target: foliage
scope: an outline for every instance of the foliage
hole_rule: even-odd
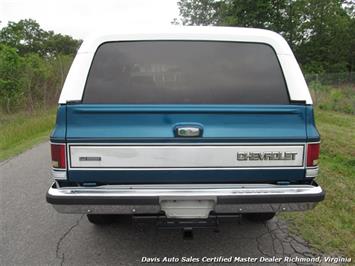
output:
[[[185,25],[210,25],[219,24],[220,17],[219,13],[221,8],[222,2],[217,2],[213,0],[203,0],[199,1],[187,0],[182,0],[178,2],[180,14],[182,17],[182,23]]]
[[[81,42],[81,41],[74,39],[68,35],[56,34],[52,31],[44,31],[37,22],[31,19],[25,19],[18,22],[9,22],[7,26],[0,30],[0,43],[4,44],[11,47],[16,48],[17,52],[22,56],[28,53],[35,53],[41,56],[54,56],[60,54],[73,55],[76,51]]]
[[[320,82],[314,81],[309,85],[310,89],[314,103],[320,109],[324,110],[341,112],[351,114],[355,114],[355,95],[354,86],[348,85],[341,87],[334,87],[323,85]]]
[[[56,34],[52,31],[48,31],[46,35],[45,46],[46,52],[51,55],[71,55],[75,54],[81,42],[80,40],[76,40],[74,39],[70,36],[66,35]]]
[[[7,112],[11,112],[10,111],[11,106],[17,103],[23,94],[21,81],[18,78],[20,75],[23,63],[21,57],[17,54],[15,49],[8,47],[4,45],[0,45],[0,103],[3,105]]]
[[[288,42],[295,53],[304,70],[308,73],[336,72],[353,71],[355,62],[355,21],[354,2],[349,0],[326,0],[322,1],[314,0],[281,0],[277,1],[261,0],[180,0],[178,3],[182,24],[187,25],[211,25],[234,26],[262,28],[275,31],[283,35]],[[176,25],[177,20],[173,21]]]
[[[40,106],[46,106],[56,101],[74,55],[80,43],[80,41],[66,35],[56,34],[51,31],[44,31],[35,20],[27,19],[29,20],[21,20],[17,23],[9,22],[8,25],[0,30],[0,107],[8,113],[16,111],[24,108],[31,111]]]

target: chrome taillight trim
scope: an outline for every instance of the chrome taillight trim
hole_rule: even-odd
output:
[[[313,178],[318,176],[319,172],[319,167],[314,167],[310,168],[306,168],[306,177],[309,178]]]
[[[51,174],[52,178],[56,180],[65,180],[67,179],[67,175],[66,170],[58,170],[52,169]]]

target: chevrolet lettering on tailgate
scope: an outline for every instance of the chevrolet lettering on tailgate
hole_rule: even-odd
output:
[[[52,166],[51,175],[54,181],[47,194],[47,200],[59,213],[86,214],[90,222],[98,225],[112,222],[119,215],[138,217],[156,217],[160,225],[192,228],[213,221],[221,215],[244,215],[249,219],[263,221],[270,219],[280,211],[303,211],[311,209],[324,199],[324,191],[317,183],[320,137],[314,121],[312,99],[300,68],[287,42],[279,35],[270,31],[258,29],[226,27],[172,27],[167,29],[130,29],[93,36],[84,40],[73,62],[63,87],[59,101],[56,124],[50,138]]]
[[[241,152],[237,154],[237,160],[243,161],[248,160],[295,160],[297,153],[291,152],[263,152],[265,153],[257,152],[248,152],[250,153],[245,152]]]

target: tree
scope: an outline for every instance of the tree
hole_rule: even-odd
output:
[[[21,98],[23,94],[21,81],[19,78],[23,66],[22,61],[19,55],[17,54],[16,49],[9,47],[5,45],[1,44],[0,47],[0,101],[3,106],[5,106],[5,110],[10,113],[12,109]]]
[[[74,55],[76,52],[82,41],[74,39],[71,36],[59,34],[55,34],[53,31],[49,31],[45,34],[47,35],[44,44],[46,52],[50,54],[51,55],[60,55],[58,54],[67,55]]]
[[[55,56],[59,54],[67,54],[74,55],[76,52],[81,42],[80,40],[76,40],[69,36],[68,35],[56,34],[52,31],[44,31],[37,22],[31,19],[25,19],[18,22],[9,22],[7,26],[0,30],[0,42],[14,48],[16,48],[19,55],[24,55],[30,53],[35,53],[41,56]]]
[[[182,0],[178,2],[179,11],[182,18],[182,25],[213,25],[219,23],[220,15],[220,5],[224,3],[211,0]]]
[[[355,6],[353,0],[260,0],[180,0],[178,3],[182,24],[187,25],[213,25],[232,26],[251,27],[267,29],[275,31],[283,35],[295,53],[304,70],[308,72],[334,72],[349,71],[353,70],[354,62],[355,37],[354,22]]]
[[[31,111],[35,109],[35,102],[42,102],[44,106],[46,103],[46,93],[48,89],[46,85],[48,78],[50,74],[50,69],[48,69],[48,65],[45,59],[41,58],[38,54],[34,53],[29,53],[24,58],[24,65],[23,72],[21,75],[22,83],[24,87],[24,91],[28,105]]]
[[[283,21],[283,14],[287,11],[286,9],[288,1],[252,0],[227,0],[223,1],[207,0],[180,0],[178,4],[180,15],[182,18],[182,24],[187,25],[216,25],[237,26],[248,27],[271,28],[281,28]]]
[[[31,111],[40,106],[45,106],[56,101],[74,55],[81,41],[66,35],[56,34],[52,31],[44,31],[36,21],[29,19],[27,20],[21,20],[17,23],[11,22],[0,31],[0,103],[2,108],[7,112],[11,112],[20,107],[24,107],[28,110]]]
[[[21,20],[17,23],[13,22],[9,22],[7,26],[0,30],[0,42],[9,46],[17,49],[17,52],[21,55],[32,52],[43,54],[44,53],[43,48],[43,41],[45,38],[45,34],[44,30],[42,30],[37,22],[31,19],[27,19],[25,20]]]
[[[355,35],[351,36],[350,29],[350,24],[351,20],[349,16],[342,6],[341,1],[333,0],[325,0],[321,1],[313,0],[308,0],[305,5],[303,11],[307,19],[302,23],[301,28],[302,32],[307,32],[308,36],[302,40],[296,48],[295,52],[304,68],[308,72],[314,72],[318,73],[323,71],[328,72],[345,72],[349,70],[350,62],[349,53],[351,49],[351,43],[355,36]],[[310,67],[312,67],[312,71],[308,71]],[[313,67],[318,65],[318,69]]]
[[[187,25],[208,25],[231,26],[262,28],[272,30],[281,33],[289,42],[292,47],[295,44],[300,36],[295,30],[299,27],[298,22],[299,10],[302,5],[301,1],[278,0],[273,1],[267,0],[226,0],[222,1],[206,0],[182,0],[178,2],[180,14],[182,18],[182,24]]]

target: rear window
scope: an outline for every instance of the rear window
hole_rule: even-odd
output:
[[[204,41],[133,41],[129,42],[113,42],[101,44],[94,57],[84,90],[83,103],[150,104],[289,104],[289,99],[286,86],[281,69],[274,50],[269,45],[258,43],[247,43]]]

